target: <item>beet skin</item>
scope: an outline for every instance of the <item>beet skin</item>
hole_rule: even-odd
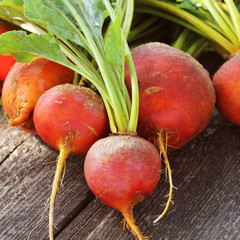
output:
[[[38,135],[49,145],[59,150],[62,147],[68,147],[71,153],[79,155],[85,155],[93,143],[100,138],[106,136],[109,130],[108,119],[106,111],[101,97],[92,90],[88,88],[77,85],[67,84],[63,84],[54,87],[45,92],[39,99],[34,110],[34,122]]]
[[[132,233],[139,239],[145,239],[136,225],[133,217],[132,210],[133,206],[141,201],[149,195],[155,188],[159,180],[161,172],[161,163],[159,154],[154,145],[147,141],[139,137],[135,137],[127,135],[116,135],[98,140],[90,149],[86,155],[84,169],[86,180],[89,186],[96,196],[107,205],[120,211],[123,215]]]
[[[169,151],[180,147],[185,144],[206,128],[211,116],[212,111],[215,103],[215,92],[209,74],[198,61],[184,52],[162,43],[155,42],[144,44],[132,50],[132,54],[139,83],[139,99],[140,97],[138,132],[139,136],[146,138],[159,147],[157,139],[161,132],[168,136],[167,142]],[[127,68],[126,73],[126,85],[131,92],[131,86],[129,72]]]

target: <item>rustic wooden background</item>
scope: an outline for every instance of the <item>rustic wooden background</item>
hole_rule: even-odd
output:
[[[175,189],[173,196],[173,203],[165,216],[158,224],[153,225],[153,221],[163,209],[163,205],[166,201],[166,195],[168,191],[168,185],[163,175],[154,193],[134,208],[134,213],[136,221],[143,233],[152,240],[240,240],[240,127],[233,124],[222,118],[220,114],[215,110],[208,128],[184,147],[169,154],[173,175]],[[42,142],[40,138],[21,131],[17,128],[11,127],[0,127],[0,240],[43,240],[48,238],[48,207],[45,206],[50,195],[55,168],[55,162],[58,152]],[[55,212],[56,240],[130,240],[134,238],[127,229],[123,229],[122,218],[120,213],[102,204],[90,191],[85,181],[83,171],[84,157],[70,156],[67,161],[66,175],[57,196]],[[221,62],[216,56],[210,54],[200,60],[212,74]],[[0,124],[6,123],[3,110],[0,106]]]

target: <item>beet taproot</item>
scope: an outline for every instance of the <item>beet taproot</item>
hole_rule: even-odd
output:
[[[136,237],[137,239],[141,240],[145,239],[137,226],[136,226],[132,211],[134,206],[152,193],[159,180],[161,172],[161,163],[159,154],[154,145],[142,138],[128,135],[116,135],[101,139],[94,143],[88,152],[85,159],[84,170],[86,180],[93,193],[103,202],[109,206],[118,210],[122,213],[129,228]]]
[[[52,192],[50,197],[49,230],[50,239],[53,239],[54,234],[53,233],[54,211],[55,200],[58,189],[61,173],[67,157],[70,153],[81,156],[85,155],[94,142],[103,137],[107,136],[109,129],[108,119],[104,104],[100,96],[91,89],[82,86],[70,84],[63,84],[54,87],[46,91],[38,100],[34,110],[33,120],[38,134],[47,144],[59,150],[60,152],[57,162],[57,167],[52,187]]]

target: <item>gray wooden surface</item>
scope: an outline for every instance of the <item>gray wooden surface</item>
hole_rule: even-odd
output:
[[[169,158],[173,172],[173,180],[175,188],[173,196],[173,203],[165,216],[158,224],[152,225],[153,221],[163,209],[163,205],[166,200],[165,196],[168,191],[168,185],[163,174],[153,194],[135,207],[134,212],[136,221],[144,235],[148,236],[150,240],[240,240],[240,127],[232,124],[225,120],[215,111],[208,128],[184,147],[169,154]],[[40,240],[47,239],[48,233],[48,207],[45,206],[51,191],[51,186],[55,169],[55,162],[58,152],[42,142],[40,138],[21,131],[17,128],[7,127],[0,127],[0,240]],[[130,240],[134,238],[128,230],[123,228],[121,214],[115,210],[109,208],[96,199],[89,189],[85,181],[83,171],[83,157],[70,156],[67,161],[66,173],[61,187],[57,196],[55,212],[56,240]],[[3,110],[0,106],[0,123],[7,123],[3,115]]]

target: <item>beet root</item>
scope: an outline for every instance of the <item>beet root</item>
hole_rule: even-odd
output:
[[[36,131],[34,126],[32,117],[33,111],[37,101],[42,94],[47,90],[56,85],[72,82],[74,72],[66,67],[59,64],[43,58],[39,56],[30,63],[15,63],[7,76],[3,86],[2,93],[2,103],[5,110],[9,118],[9,125],[13,126],[17,126],[23,130],[36,135]]]
[[[155,188],[159,180],[161,172],[161,163],[159,154],[155,147],[149,142],[141,138],[127,135],[117,135],[98,140],[92,147],[91,147],[86,156],[84,170],[87,183],[95,195],[102,201],[109,206],[118,210],[122,213],[129,227],[134,235],[139,239],[144,239],[139,229],[136,225],[133,216],[132,210],[133,206],[141,201],[149,195]]]
[[[171,170],[166,152],[179,148],[188,142],[205,129],[210,119],[215,103],[215,92],[209,74],[197,60],[184,52],[162,43],[154,42],[156,43],[147,43],[135,48],[131,51],[139,83],[139,111],[138,132],[139,136],[151,141],[160,151],[163,155],[168,173],[170,188],[168,201],[163,212],[155,222],[159,220],[165,213],[171,201],[173,187],[172,182]],[[131,84],[129,72],[127,68],[125,82],[131,94]]]
[[[33,117],[35,126],[38,134],[46,143],[60,151],[60,152],[57,162],[57,167],[52,187],[52,192],[50,198],[49,223],[49,235],[51,240],[53,239],[54,208],[56,195],[57,193],[62,170],[64,166],[67,157],[69,153],[80,155],[85,155],[92,144],[100,138],[107,136],[109,129],[108,119],[104,104],[100,96],[98,95],[91,89],[77,85],[67,84],[62,84],[54,87],[46,91],[39,99],[35,107]]]
[[[226,119],[235,124],[240,125],[240,110],[239,112],[240,106],[240,70],[239,66],[240,58],[240,53],[234,54],[234,56],[224,63],[214,75],[213,78],[213,83],[216,93],[216,107],[219,111]]]
[[[139,99],[140,97],[138,134],[143,137],[149,140],[158,147],[157,139],[158,135],[155,133],[163,131],[168,133],[168,151],[176,149],[182,146],[188,142],[203,130],[204,130],[209,122],[215,102],[215,93],[208,71],[192,57],[184,52],[169,46],[164,43],[152,43],[144,44],[132,50],[132,54],[139,82]],[[129,72],[127,70],[126,77],[126,83],[129,90],[131,89]]]

